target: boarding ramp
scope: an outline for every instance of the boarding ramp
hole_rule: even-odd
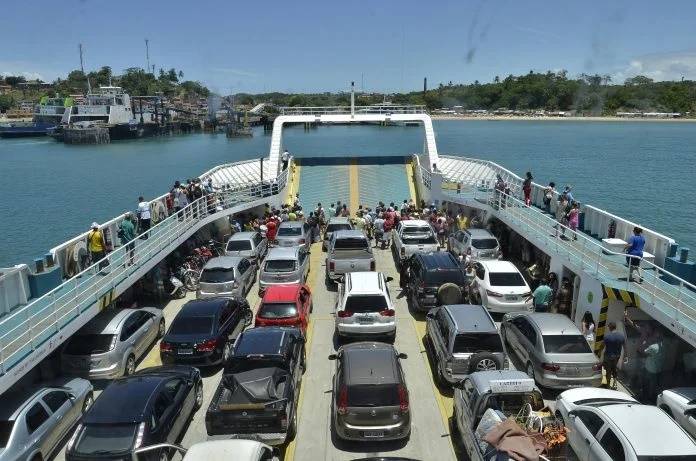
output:
[[[358,175],[359,203],[365,208],[369,207],[374,209],[380,200],[388,206],[392,202],[396,205],[397,209],[404,200],[415,199],[411,194],[405,164],[408,158],[398,157],[381,157],[377,158],[361,158],[357,167]]]
[[[318,203],[322,203],[323,208],[327,209],[331,203],[335,203],[339,200],[343,203],[350,204],[350,177],[349,164],[343,159],[326,157],[320,158],[294,158],[295,168],[299,171],[299,185],[295,192],[300,194],[301,202],[307,214],[315,209]]]
[[[237,185],[228,182],[212,196],[205,196],[170,216],[164,218],[148,231],[147,238],[135,238],[132,255],[126,246],[118,247],[104,259],[91,265],[46,294],[14,309],[11,313],[0,318],[0,394],[4,392],[32,368],[54,351],[68,338],[196,232],[205,226],[219,219],[280,198],[285,194],[287,172],[283,172],[272,184],[268,182]],[[236,169],[237,164],[228,164],[225,168]]]

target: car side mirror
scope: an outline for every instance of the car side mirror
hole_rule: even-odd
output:
[[[407,359],[408,357],[409,356],[405,353],[399,353],[398,356],[399,359]]]
[[[389,276],[387,277],[385,278],[387,279],[385,279],[387,283],[388,283],[394,280],[393,277]]]
[[[75,400],[76,402],[77,398],[74,394],[67,394],[69,395],[69,399],[74,402]]]
[[[426,318],[430,319],[434,319],[435,318],[435,314],[430,312],[426,313]]]
[[[577,412],[573,410],[572,410],[568,413],[569,417],[574,418],[577,416]]]
[[[338,356],[337,354],[330,354],[328,357],[329,360],[337,360]]]

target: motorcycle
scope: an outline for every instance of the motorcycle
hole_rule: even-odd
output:
[[[170,271],[170,275],[168,280],[172,288],[169,292],[169,296],[176,299],[180,299],[185,297],[188,290],[185,285],[177,276],[177,275],[181,276],[183,270],[179,269],[177,273]]]
[[[375,230],[375,237],[381,248],[383,250],[389,246],[391,234],[391,230],[387,231],[379,230]]]

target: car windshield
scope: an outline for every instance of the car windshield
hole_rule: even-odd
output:
[[[235,277],[233,268],[226,269],[220,268],[211,269],[203,269],[200,278],[200,282],[209,283],[223,283],[227,282],[234,281]]]
[[[592,352],[585,336],[579,335],[543,335],[544,350],[548,353],[590,353]]]
[[[106,424],[95,424],[85,426],[75,444],[75,453],[79,455],[102,455],[115,454],[127,452],[132,449],[137,428],[137,424],[120,424],[116,425]]]
[[[429,226],[405,226],[403,229],[403,234],[404,238],[408,238],[411,236],[408,234],[426,234],[431,232],[431,227]]]
[[[396,384],[383,384],[381,385],[356,385],[348,386],[348,406],[359,407],[367,407],[394,406],[399,405],[399,400],[397,386]]]
[[[295,270],[296,266],[296,260],[267,260],[265,264],[265,271],[273,273],[286,272],[291,272]]]
[[[369,249],[369,244],[366,238],[356,237],[358,238],[341,238],[336,240],[334,246],[334,250],[358,250],[362,249],[367,250]]]
[[[298,315],[297,308],[295,303],[263,303],[259,310],[258,316],[267,319],[277,319],[294,317]]]
[[[406,235],[406,233],[403,237],[404,243],[416,245],[435,244],[436,242],[434,235],[423,236],[423,234],[415,235]]]
[[[489,352],[503,352],[503,348],[500,336],[496,333],[491,333],[487,334],[458,334],[455,338],[453,346],[453,353],[474,353],[482,351]]]
[[[376,312],[387,309],[388,307],[387,301],[383,295],[352,295],[347,298],[345,306],[345,311],[357,313],[370,312]]]
[[[251,250],[252,248],[251,242],[248,240],[230,240],[227,245],[227,251],[240,251]]]
[[[336,223],[332,224],[329,224],[326,229],[327,234],[328,233],[333,232],[340,230],[348,230],[352,229],[352,225],[345,223]]]
[[[483,239],[473,239],[471,243],[472,246],[477,249],[484,249],[482,250],[495,249],[498,245],[498,241],[494,238],[485,238]]]
[[[529,403],[533,410],[537,411],[542,409],[544,406],[544,402],[540,393],[536,391],[529,393],[518,393],[498,394],[490,395],[482,411],[488,408],[498,410],[509,416],[517,414],[523,406]]]
[[[460,286],[466,285],[464,275],[460,269],[438,269],[436,270],[430,270],[425,273],[424,282],[428,285],[441,285],[445,283],[453,283]]]
[[[0,448],[6,447],[13,429],[14,421],[0,421]]]
[[[114,335],[106,334],[78,334],[71,338],[65,348],[65,353],[71,355],[88,355],[102,353],[106,352],[110,350]]]
[[[526,285],[521,275],[517,272],[490,272],[489,274],[490,286],[524,286]]]
[[[179,335],[208,335],[213,333],[214,317],[210,316],[187,316],[177,316],[171,326],[168,334]]]
[[[300,236],[302,233],[302,228],[300,227],[279,227],[277,235],[280,236]]]

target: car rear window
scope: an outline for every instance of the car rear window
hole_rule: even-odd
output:
[[[263,318],[270,319],[290,318],[298,315],[297,306],[293,303],[263,303],[261,306],[257,315]]]
[[[345,308],[346,311],[357,313],[368,312],[377,312],[388,308],[387,302],[384,296],[380,295],[352,295],[347,298]]]
[[[0,448],[6,447],[13,429],[14,421],[0,421]]]
[[[411,226],[405,226],[402,232],[405,238],[408,234],[423,234],[430,233],[432,230],[430,226],[417,226],[419,227]]]
[[[105,334],[78,334],[71,338],[65,348],[65,353],[72,355],[88,355],[102,353],[109,351],[115,335]]]
[[[300,236],[302,233],[302,228],[300,227],[280,227],[277,234],[279,236]]]
[[[234,281],[234,269],[232,268],[227,269],[219,268],[213,269],[203,269],[200,278],[200,282],[209,283],[222,283],[227,282]]]
[[[424,282],[428,285],[437,285],[439,286],[446,283],[453,283],[461,286],[465,285],[466,281],[464,275],[460,269],[438,269],[425,272]]]
[[[384,385],[358,385],[348,386],[348,406],[359,407],[367,407],[394,406],[399,405],[398,389],[396,384],[388,384]]]
[[[247,240],[233,240],[228,242],[227,247],[227,251],[243,251],[252,249],[251,242]]]
[[[503,352],[503,346],[499,335],[495,333],[489,334],[458,334],[455,338],[453,346],[453,353],[473,353],[485,351],[486,352]]]
[[[81,455],[89,455],[116,454],[130,451],[133,446],[137,424],[124,424],[114,425],[106,424],[102,425],[96,424],[94,425],[86,425],[82,431],[75,445],[75,453]]]
[[[405,243],[410,244],[424,245],[425,244],[433,244],[437,243],[434,235],[423,236],[422,235],[408,235],[404,234],[403,239]]]
[[[585,337],[581,335],[543,335],[544,350],[548,353],[588,353],[592,352],[590,347]]]
[[[329,224],[326,229],[326,232],[334,232],[340,230],[351,230],[352,228],[353,227],[349,224],[342,223],[338,224]]]
[[[473,239],[471,243],[472,246],[477,249],[485,249],[483,250],[491,249],[495,249],[498,245],[498,241],[494,238],[486,238],[482,239]]]
[[[265,264],[265,271],[273,273],[286,272],[291,272],[295,270],[296,266],[296,260],[267,260]]]
[[[490,286],[524,286],[526,285],[521,275],[517,272],[490,272],[489,274]]]
[[[334,250],[358,250],[362,249],[366,250],[369,249],[369,244],[366,238],[354,237],[352,238],[341,238],[336,240],[334,246]]]
[[[214,317],[210,316],[188,316],[184,315],[182,316],[177,316],[171,326],[169,332],[170,334],[181,335],[199,334],[204,335],[213,334]]]

